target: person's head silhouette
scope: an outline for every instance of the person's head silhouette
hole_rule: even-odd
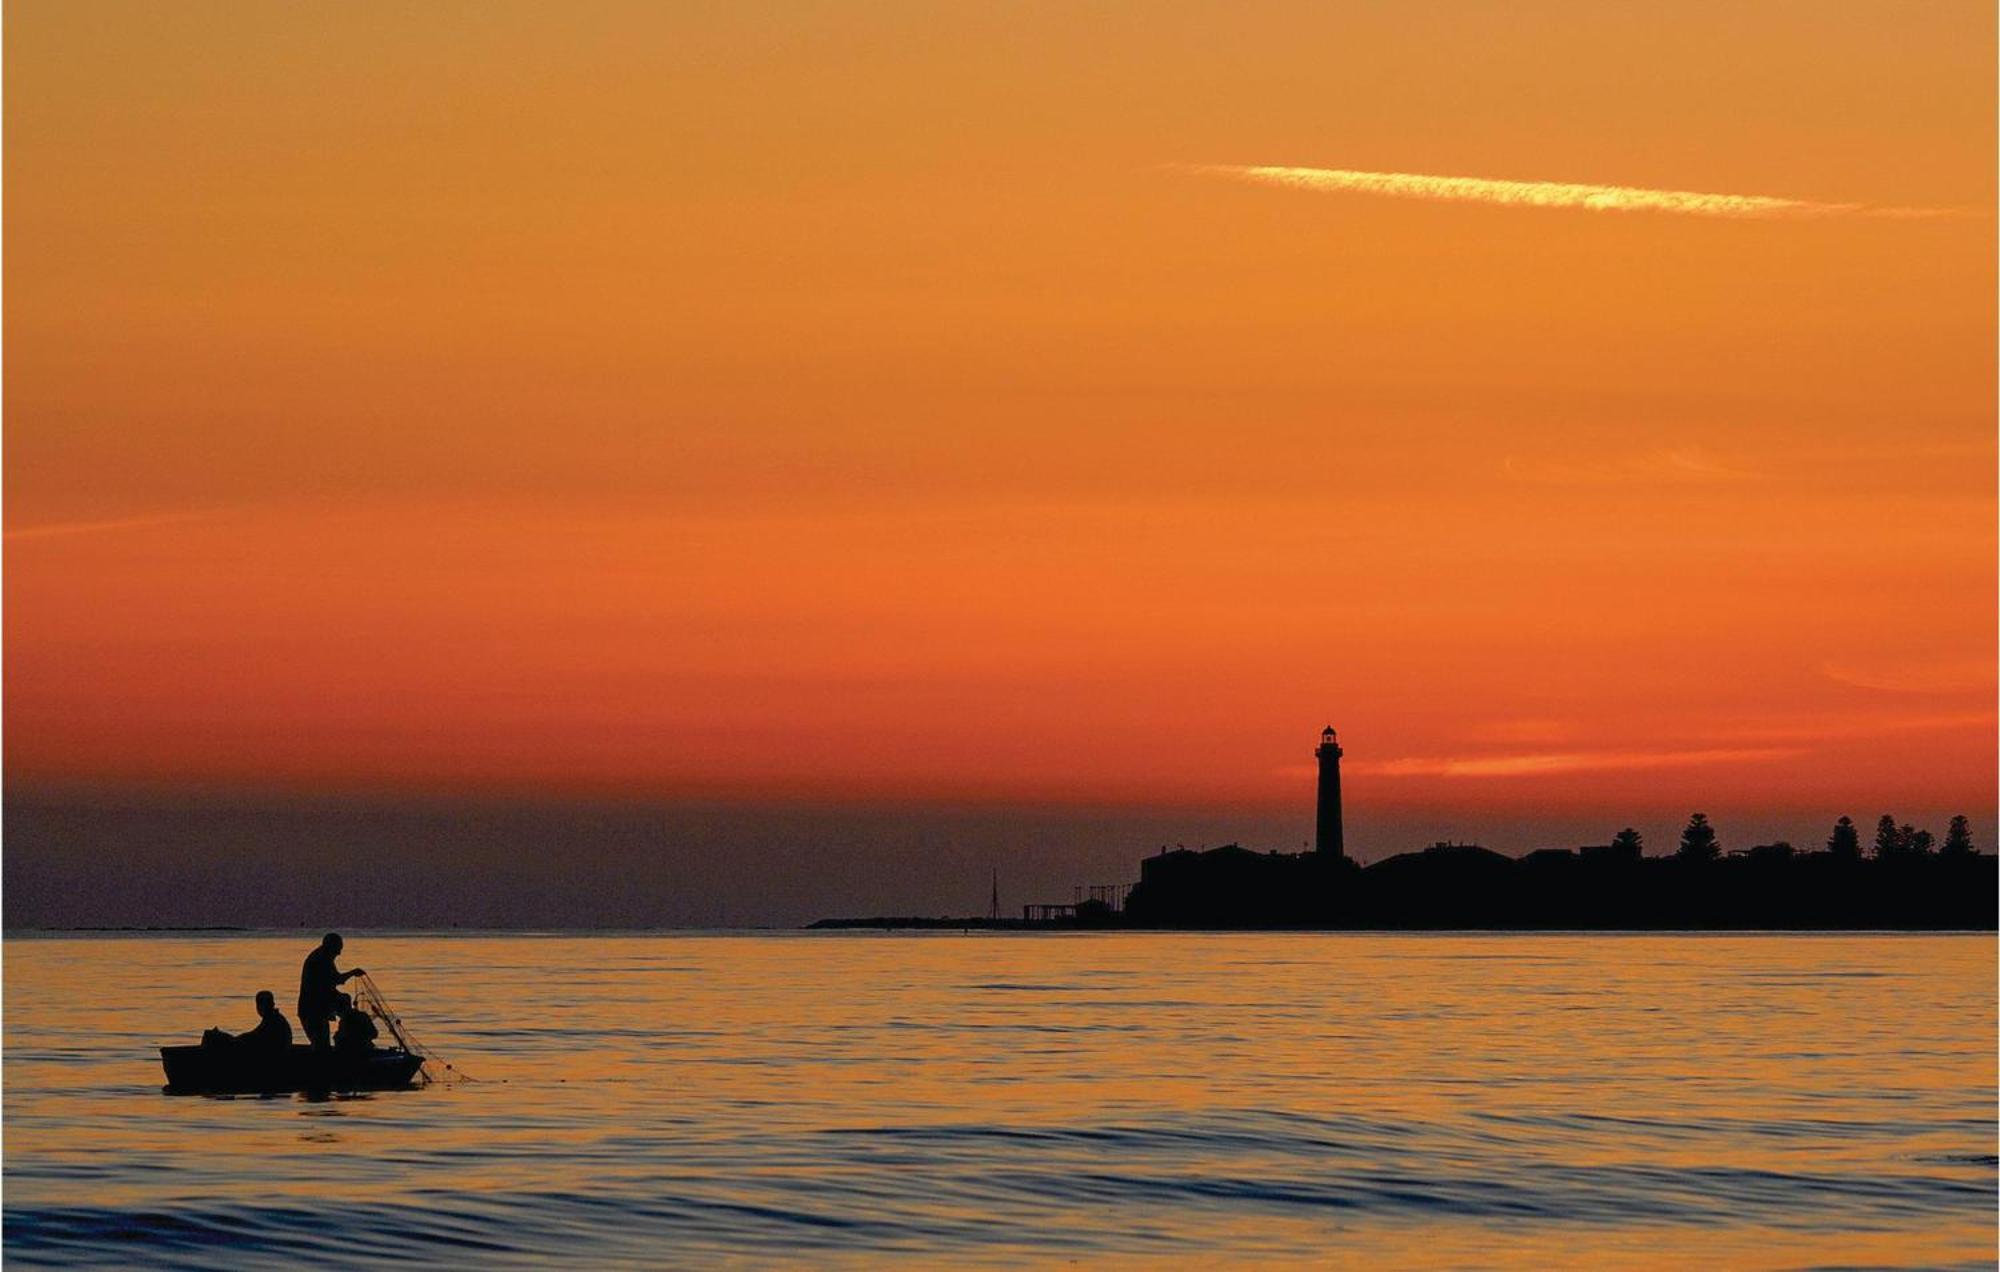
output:
[[[330,932],[325,935],[321,943],[322,948],[327,950],[336,956],[342,951],[344,943],[341,936],[337,933]]]
[[[255,997],[255,1005],[260,1017],[267,1017],[276,1011],[274,992],[267,990],[260,990]]]

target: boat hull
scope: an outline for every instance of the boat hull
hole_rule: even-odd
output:
[[[280,1052],[257,1052],[252,1050],[193,1045],[160,1048],[169,1094],[196,1094],[306,1092],[338,1092],[408,1088],[422,1067],[422,1058],[397,1049],[376,1050],[357,1056],[293,1045]]]

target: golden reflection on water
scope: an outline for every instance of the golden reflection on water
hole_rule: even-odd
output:
[[[1739,1266],[1990,1261],[1994,1247],[1995,951],[1990,936],[1217,935],[765,934],[524,937],[350,934],[343,964],[370,970],[420,1038],[476,1082],[336,1101],[164,1098],[155,1048],[215,1024],[248,1029],[253,991],[271,987],[288,1010],[310,936],[8,939],[5,949],[5,1173],[9,1259],[140,1258],[157,1231],[228,1234],[238,1254],[449,1259],[465,1234],[524,1257],[868,1260],[893,1253],[921,1262],[1310,1262],[1681,1264],[1697,1258]]]

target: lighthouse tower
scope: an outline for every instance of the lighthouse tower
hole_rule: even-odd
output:
[[[1344,859],[1339,762],[1343,753],[1337,741],[1335,730],[1329,725],[1321,732],[1319,745],[1315,753],[1319,766],[1316,830],[1316,852],[1334,859]]]

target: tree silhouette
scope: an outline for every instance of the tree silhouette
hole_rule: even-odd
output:
[[[1951,818],[1941,854],[1948,856],[1971,856],[1975,851],[1968,820],[1963,814]]]
[[[1837,858],[1848,860],[1860,859],[1861,851],[1857,830],[1850,817],[1841,816],[1836,823],[1826,845],[1827,851]]]
[[[1613,855],[1621,859],[1639,859],[1643,853],[1643,837],[1635,828],[1627,827],[1618,832],[1613,838],[1611,845]]]
[[[1931,853],[1934,840],[1933,834],[1926,829],[1913,830],[1907,825],[1899,828],[1899,834],[1904,836],[1904,850],[1909,856],[1925,856]]]
[[[1917,831],[1910,823],[1900,823],[1896,829],[1896,855],[1904,857],[1915,855],[1917,842]]]
[[[1682,833],[1677,854],[1680,858],[1696,861],[1713,861],[1720,855],[1720,844],[1715,830],[1709,823],[1705,813],[1693,813]]]
[[[1874,856],[1878,859],[1890,859],[1899,855],[1902,847],[1902,839],[1893,815],[1883,814],[1878,821],[1874,843]]]

